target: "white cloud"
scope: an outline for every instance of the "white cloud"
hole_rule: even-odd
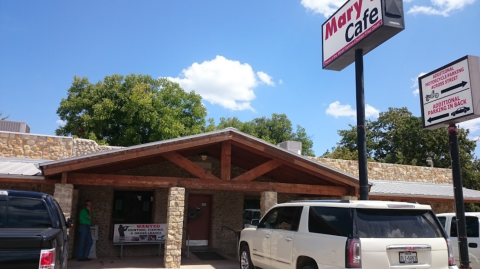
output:
[[[356,116],[356,110],[355,110],[349,105],[343,105],[338,101],[332,102],[326,110],[326,114],[332,116],[336,118],[341,117],[351,117],[355,118]],[[370,117],[378,118],[380,111],[377,109],[367,104],[366,103],[365,110],[365,117],[369,118]]]
[[[423,72],[421,73],[415,78],[410,79],[412,80],[412,84],[411,88],[417,88],[412,92],[414,96],[418,96],[419,94],[418,82],[418,78],[426,74],[426,73]]]
[[[258,78],[251,66],[247,63],[240,63],[239,61],[229,60],[222,56],[216,56],[216,58],[210,61],[205,61],[201,63],[194,63],[190,66],[182,71],[181,76],[176,78],[168,77],[169,80],[179,83],[182,88],[187,91],[194,91],[202,96],[203,99],[213,104],[217,104],[225,108],[232,110],[254,110],[251,106],[250,102],[256,98],[254,90],[260,82],[269,85],[274,85],[271,76],[264,72],[257,72]]]
[[[60,119],[59,118],[56,122],[58,125],[63,126],[66,124],[66,121],[64,121]]]
[[[459,123],[459,126],[462,128],[471,130],[470,131],[470,133],[473,133],[479,130],[480,130],[480,118],[475,118],[477,119],[474,119]]]
[[[282,79],[279,79],[278,84],[280,84],[280,85],[284,83]]]
[[[324,15],[327,18],[331,16],[334,12],[346,2],[346,0],[301,0],[301,4],[306,8],[316,13]]]
[[[275,84],[272,80],[272,77],[267,74],[267,73],[260,71],[259,71],[256,73],[258,77],[261,81],[262,82],[270,86],[275,86]]]
[[[412,14],[440,15],[446,17],[447,17],[454,11],[463,9],[466,6],[474,3],[476,0],[430,0],[431,4],[430,6],[419,6],[415,5],[409,9],[408,14]]]

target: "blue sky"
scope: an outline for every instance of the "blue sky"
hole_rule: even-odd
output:
[[[295,126],[300,124],[313,139],[315,155],[321,155],[340,140],[336,130],[347,129],[349,124],[355,125],[355,84],[354,63],[341,71],[322,70],[322,23],[346,1],[340,0],[293,0],[287,1],[261,0],[226,1],[222,0],[186,1],[33,1],[1,0],[0,5],[0,109],[10,120],[27,122],[32,133],[52,135],[60,123],[56,110],[76,75],[96,82],[108,75],[146,74],[155,77],[168,77],[177,82],[186,90],[193,90],[202,95],[208,114],[207,118],[214,118],[218,124],[220,117],[237,117],[243,121],[284,112]],[[410,0],[404,2],[406,29],[364,56],[365,80],[365,98],[367,117],[373,119],[390,107],[406,107],[418,117],[421,112],[416,82],[419,75],[431,71],[466,55],[480,56],[480,0]],[[471,130],[471,138],[476,139],[480,134],[480,120],[471,120],[460,125]]]

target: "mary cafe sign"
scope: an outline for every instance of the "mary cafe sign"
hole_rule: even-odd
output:
[[[480,80],[479,57],[473,56],[466,56],[457,60],[420,77],[418,79],[421,101],[423,127],[426,129],[434,129],[480,117]]]

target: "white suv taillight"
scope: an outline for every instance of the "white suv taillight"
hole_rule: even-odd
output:
[[[41,250],[40,257],[39,269],[54,269],[55,265],[55,248],[51,249],[45,250]]]
[[[350,238],[347,240],[346,247],[346,267],[349,268],[361,268],[361,245],[359,239],[354,239]]]
[[[448,250],[448,265],[450,266],[454,266],[455,264],[455,258],[452,247],[450,239],[446,239],[447,246]]]

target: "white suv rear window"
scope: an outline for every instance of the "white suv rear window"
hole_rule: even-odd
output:
[[[378,209],[356,209],[356,219],[355,217],[356,230],[358,237],[363,238],[429,238],[444,237],[441,228],[432,212],[427,210],[400,210]]]

